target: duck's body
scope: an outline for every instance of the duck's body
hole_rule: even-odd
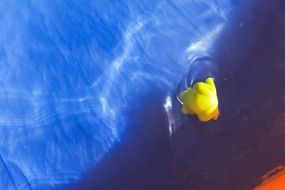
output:
[[[201,122],[206,122],[212,119],[217,121],[219,114],[218,101],[216,89],[213,78],[207,78],[205,82],[198,82],[193,85],[194,86],[188,88],[179,95],[179,98],[183,105],[182,108],[182,112],[185,114],[196,114]]]

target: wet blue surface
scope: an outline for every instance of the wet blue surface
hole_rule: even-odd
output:
[[[221,93],[222,113],[227,113],[216,125],[216,133],[222,134],[229,129],[223,127],[239,119],[229,119],[244,112],[252,113],[252,105],[240,107],[253,99],[244,99],[236,93],[244,86],[254,90],[249,94],[255,97],[257,107],[263,104],[264,97],[259,95],[254,83],[248,83],[253,75],[261,86],[260,76],[267,76],[267,87],[276,85],[266,99],[267,103],[280,96],[284,91],[280,90],[280,83],[284,69],[284,60],[282,56],[269,51],[270,48],[283,49],[282,41],[271,46],[271,40],[260,45],[267,53],[251,50],[255,47],[259,48],[258,41],[264,41],[266,35],[279,37],[279,33],[263,32],[271,19],[280,18],[275,24],[275,31],[284,30],[278,26],[285,20],[281,15],[271,15],[277,3],[252,0],[245,3],[236,0],[158,1],[145,0],[141,1],[30,1],[5,1],[0,2],[0,128],[0,189],[160,189],[183,189],[192,186],[197,189],[208,189],[208,183],[213,189],[221,187],[227,176],[216,174],[223,168],[216,159],[227,160],[227,153],[225,157],[218,153],[211,153],[213,160],[205,159],[208,148],[200,149],[198,145],[206,141],[213,132],[202,129],[206,135],[198,137],[202,132],[188,126],[200,126],[196,121],[181,116],[175,97],[181,87],[181,83],[187,78],[189,84],[208,75],[214,76]],[[193,172],[174,172],[170,168],[177,165],[177,161],[194,165]],[[270,62],[274,59],[278,64],[272,67],[265,64],[250,65],[261,60],[249,57],[250,52],[264,55],[264,59]],[[180,149],[176,142],[186,140],[185,144],[197,144],[196,148],[186,147]],[[210,57],[210,64],[200,64],[195,60],[202,57]],[[266,70],[271,69],[281,72],[274,75],[266,75]],[[267,158],[272,161],[260,173],[277,163],[273,158]],[[258,177],[259,173],[252,176],[251,182],[244,182],[245,187]],[[235,96],[237,104],[228,104],[229,100]],[[233,160],[227,167],[232,169],[237,160]],[[190,158],[186,156],[189,152],[199,156]],[[223,149],[227,150],[237,148],[233,145]],[[270,117],[269,122],[275,118],[277,114]],[[272,148],[271,144],[265,143],[267,148]],[[233,190],[233,184],[225,186]],[[275,105],[270,110],[275,114]],[[177,159],[171,158],[175,152]],[[221,142],[216,139],[209,142]],[[245,139],[239,139],[243,145]],[[206,176],[210,174],[210,181]],[[244,78],[239,82],[239,77]]]

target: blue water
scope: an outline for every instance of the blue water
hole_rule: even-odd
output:
[[[128,110],[135,110],[137,106],[143,104],[141,98],[147,96],[151,99],[153,90],[157,89],[162,93],[161,107],[169,105],[169,98],[189,68],[189,63],[196,57],[215,54],[215,42],[220,39],[234,15],[235,9],[240,6],[237,0],[190,0],[174,1],[170,0],[160,1],[145,0],[139,1],[89,1],[85,0],[71,1],[38,1],[30,0],[14,1],[2,0],[0,4],[0,138],[0,189],[50,189],[77,181],[92,168],[96,168],[98,162],[103,160],[105,155],[111,150],[114,145],[119,144],[132,126],[133,118],[128,115]]]

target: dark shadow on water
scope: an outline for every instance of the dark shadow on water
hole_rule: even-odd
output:
[[[260,183],[259,179],[266,173],[279,165],[285,164],[285,153],[284,148],[285,126],[284,117],[285,107],[284,100],[285,90],[284,86],[285,76],[285,39],[283,35],[285,31],[285,15],[284,13],[285,3],[280,1],[275,1],[274,11],[269,12],[267,17],[264,17],[264,22],[257,23],[258,19],[255,19],[255,23],[261,31],[251,38],[255,38],[252,44],[248,44],[247,51],[239,52],[243,50],[239,45],[244,45],[240,39],[235,39],[233,35],[254,35],[253,30],[248,28],[247,33],[239,32],[226,35],[227,41],[223,43],[225,48],[227,44],[236,44],[228,46],[232,49],[225,49],[227,56],[219,58],[222,65],[230,67],[231,72],[227,76],[227,80],[222,84],[218,84],[218,89],[220,101],[221,116],[218,121],[210,124],[211,128],[202,126],[192,127],[191,123],[187,123],[177,131],[175,136],[176,140],[177,152],[180,162],[197,167],[207,178],[213,185],[203,189],[225,190],[229,189],[234,190],[246,189],[251,189]],[[233,61],[230,56],[236,53],[239,54]]]

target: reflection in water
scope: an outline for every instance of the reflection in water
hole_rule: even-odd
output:
[[[53,188],[58,185],[71,182],[77,179],[97,164],[114,144],[119,142],[122,133],[128,129],[126,123],[132,119],[123,113],[127,110],[133,109],[141,95],[151,92],[153,88],[162,90],[166,97],[165,107],[170,125],[170,134],[174,132],[173,126],[177,125],[172,109],[178,104],[169,96],[186,69],[188,60],[208,51],[223,28],[227,20],[227,13],[230,9],[231,0],[218,1],[181,1],[177,2],[167,1],[155,2],[146,0],[138,2],[128,1],[76,1],[72,2],[54,1],[45,2],[27,1],[16,2],[10,1],[1,1],[0,8],[10,11],[1,13],[0,48],[0,88],[0,151],[1,156],[0,171],[3,178],[0,183],[0,189],[38,189],[49,186]]]

